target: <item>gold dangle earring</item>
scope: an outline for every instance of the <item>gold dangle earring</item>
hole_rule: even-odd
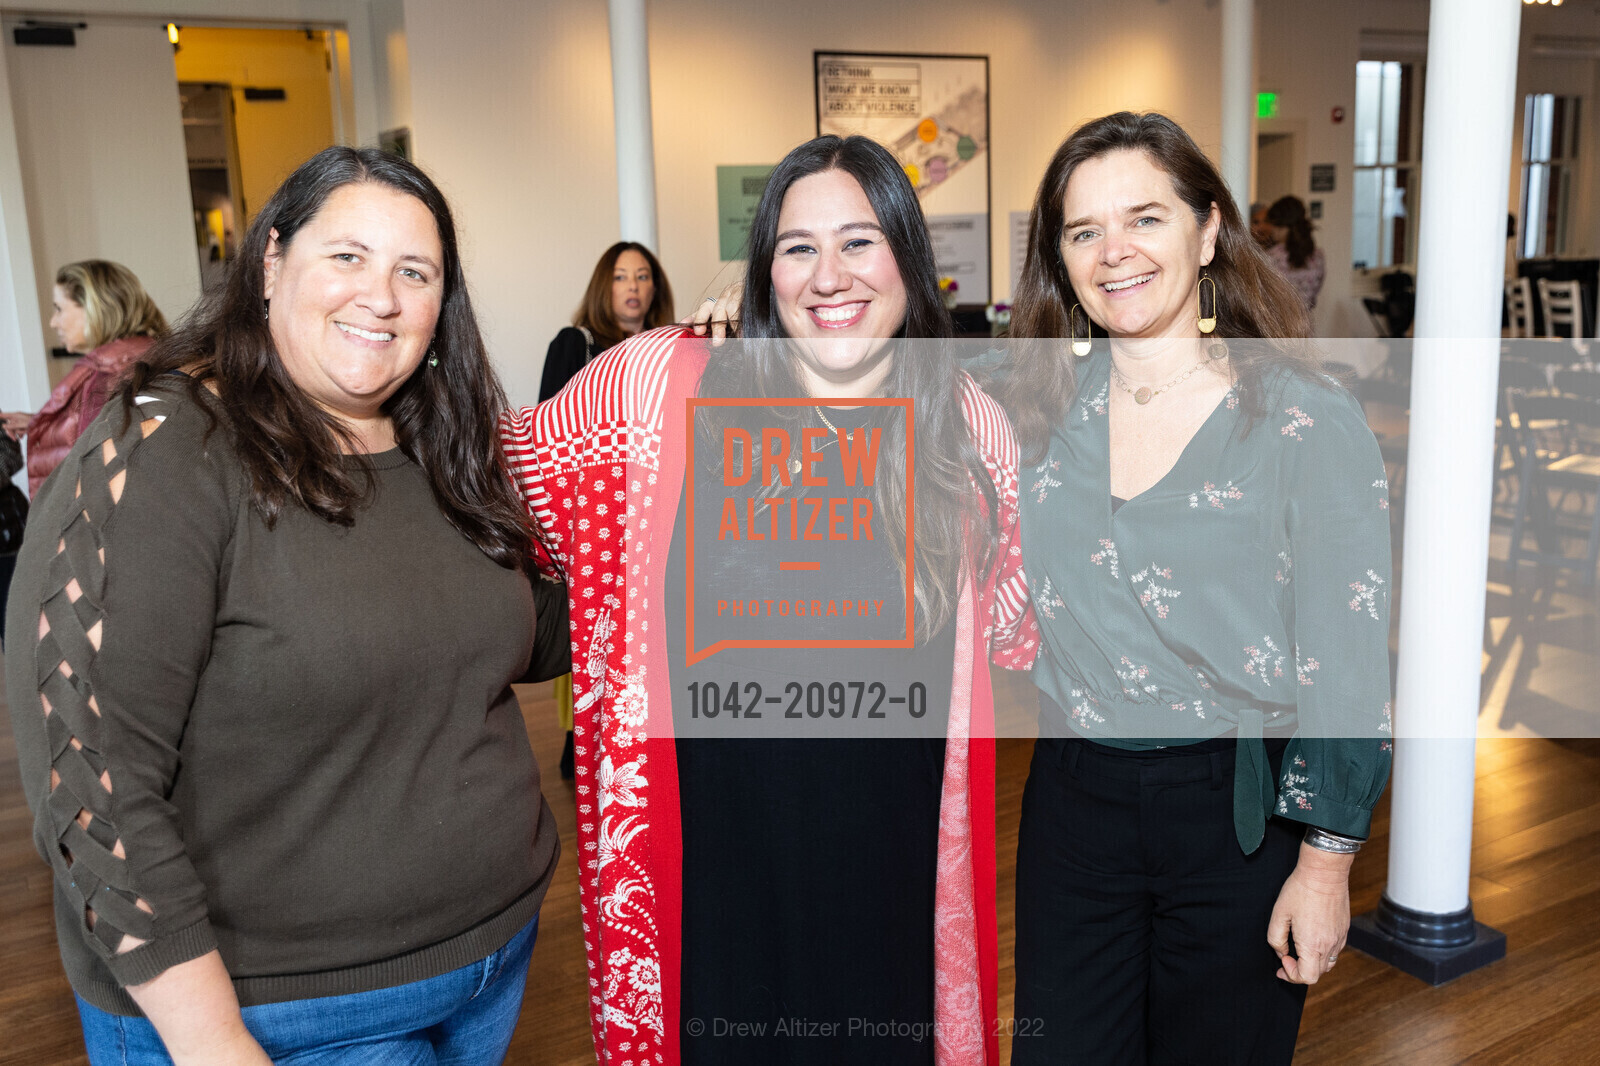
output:
[[[1076,328],[1080,306],[1076,302],[1069,311],[1069,332],[1071,339],[1071,349],[1075,356],[1084,357],[1090,355],[1092,344],[1092,322],[1084,312],[1084,318],[1086,323],[1085,336],[1082,340],[1078,339]]]
[[[1208,277],[1208,272],[1203,268],[1201,277],[1198,284],[1198,302],[1199,306],[1198,329],[1203,335],[1209,335],[1217,328],[1218,296],[1215,280]],[[1206,287],[1209,282],[1211,297],[1209,315],[1206,309]]]

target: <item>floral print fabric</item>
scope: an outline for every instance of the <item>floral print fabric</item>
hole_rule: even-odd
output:
[[[1267,375],[1265,416],[1246,431],[1243,405],[1229,392],[1160,482],[1113,511],[1109,486],[1109,353],[1098,352],[1080,366],[1079,400],[1070,405],[1044,459],[1021,470],[1023,551],[1043,638],[1034,679],[1065,714],[1041,721],[1041,732],[1063,735],[1068,730],[1114,746],[1145,749],[1238,734],[1241,766],[1266,764],[1243,751],[1263,734],[1291,737],[1280,782],[1242,791],[1235,820],[1247,851],[1269,812],[1363,838],[1387,777],[1391,751],[1388,638],[1390,562],[1387,486],[1379,450],[1354,397],[1331,383],[1284,370]]]

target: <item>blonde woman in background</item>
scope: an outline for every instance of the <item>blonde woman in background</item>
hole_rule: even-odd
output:
[[[53,313],[49,321],[65,349],[83,357],[54,390],[38,413],[12,412],[1,414],[6,432],[15,440],[27,437],[27,465],[30,496],[35,495],[85,428],[92,422],[123,375],[167,329],[167,322],[136,276],[121,264],[104,260],[87,260],[64,265],[57,273],[53,290]]]

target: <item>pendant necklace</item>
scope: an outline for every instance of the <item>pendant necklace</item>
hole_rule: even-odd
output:
[[[1209,359],[1197,363],[1169,382],[1153,390],[1149,386],[1131,387],[1113,361],[1111,367],[1112,375],[1117,386],[1123,391],[1132,395],[1137,405],[1146,405],[1155,397],[1177,386],[1210,361]]]
[[[820,406],[813,405],[813,409],[817,416],[834,436],[830,437],[821,447],[825,447],[837,439],[837,428],[822,412]],[[788,464],[792,475],[799,475],[802,468],[802,462],[797,458],[791,458]]]

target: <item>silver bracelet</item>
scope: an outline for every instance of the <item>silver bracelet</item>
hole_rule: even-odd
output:
[[[1354,854],[1360,850],[1364,842],[1360,839],[1332,833],[1312,825],[1305,831],[1304,842],[1313,847],[1327,852],[1341,854]]]

